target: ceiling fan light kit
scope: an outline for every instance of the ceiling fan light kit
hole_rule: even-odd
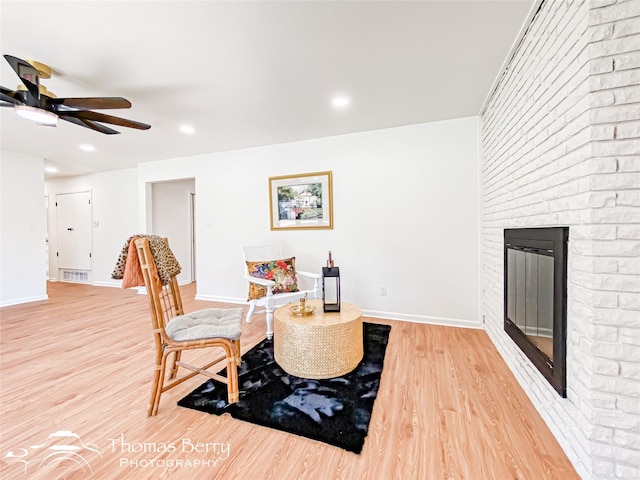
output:
[[[130,108],[131,104],[127,99],[117,97],[58,98],[39,83],[41,79],[51,78],[51,70],[47,65],[31,60],[25,60],[9,55],[3,55],[23,83],[15,91],[4,87],[0,87],[0,107],[13,107],[17,116],[40,125],[55,126],[59,119],[106,134],[116,134],[121,133],[103,124],[108,124],[143,130],[149,129],[151,125],[93,111],[90,109],[111,109]]]
[[[17,116],[23,119],[37,123],[39,125],[52,126],[56,126],[59,118],[55,113],[25,105],[15,105],[14,109]]]

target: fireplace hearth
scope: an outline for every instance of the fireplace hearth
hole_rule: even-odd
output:
[[[561,396],[566,398],[566,371],[567,251],[568,227],[505,229],[504,234],[504,329],[525,354]]]

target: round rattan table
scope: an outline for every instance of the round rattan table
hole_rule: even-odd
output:
[[[358,307],[341,301],[341,312],[324,313],[321,300],[308,300],[307,305],[315,308],[314,314],[301,316],[292,311],[293,303],[282,306],[274,312],[274,356],[276,361],[286,373],[303,378],[324,379],[342,376],[356,368],[363,356],[363,337],[362,312]]]

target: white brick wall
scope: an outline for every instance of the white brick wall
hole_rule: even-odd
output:
[[[486,330],[583,478],[604,479],[640,478],[640,0],[546,0],[532,21],[482,115],[482,190],[483,310]],[[561,399],[503,331],[503,228],[569,226],[567,366],[567,399]]]

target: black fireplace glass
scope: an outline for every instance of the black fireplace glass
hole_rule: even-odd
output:
[[[567,226],[545,228],[505,229],[504,240],[505,284],[504,288],[505,314],[504,324],[505,330],[526,355],[552,385],[556,391],[564,397],[566,393],[566,270],[568,231]]]
[[[507,301],[508,309],[507,315],[526,336],[530,342],[552,361],[553,357],[553,289],[554,283],[553,272],[554,258],[546,252],[539,253],[510,248],[507,250],[508,260],[507,291],[508,297]]]

